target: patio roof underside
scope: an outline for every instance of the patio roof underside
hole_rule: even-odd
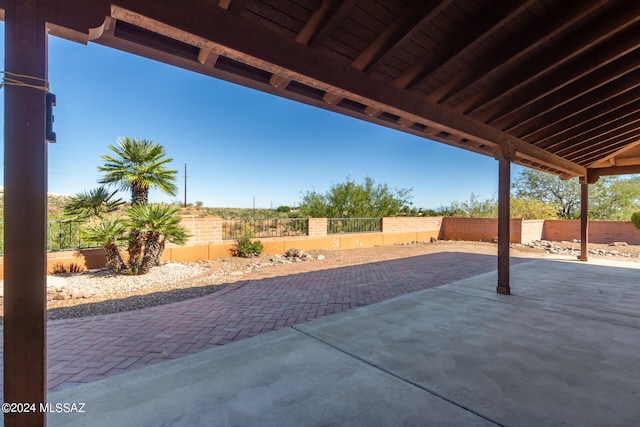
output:
[[[51,14],[61,20],[50,27],[51,33],[82,42],[91,41],[420,136],[570,178],[640,172],[640,1],[546,0],[422,0],[183,0],[179,2],[155,0],[88,0],[81,11],[65,10],[68,0],[44,0],[53,5]],[[63,28],[70,18],[96,14],[107,15],[103,25],[85,35]]]

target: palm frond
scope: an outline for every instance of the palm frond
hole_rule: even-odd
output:
[[[147,191],[151,188],[156,189],[172,196],[177,195],[177,187],[174,183],[177,174],[176,170],[169,169],[165,166],[173,160],[166,156],[164,148],[160,145],[148,140],[125,137],[118,139],[118,146],[109,145],[115,156],[106,154],[101,156],[105,163],[97,168],[104,174],[99,182],[103,184],[112,184],[121,189],[131,190],[133,195],[133,189]]]

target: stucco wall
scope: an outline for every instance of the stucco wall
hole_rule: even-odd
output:
[[[589,242],[596,243],[606,244],[614,242],[624,242],[635,245],[640,245],[640,230],[636,229],[631,221],[589,221]],[[547,240],[562,241],[570,241],[574,239],[580,239],[580,220],[544,220],[543,239]]]
[[[342,249],[427,241],[433,238],[448,240],[490,241],[497,236],[497,219],[488,219],[428,217],[424,218],[410,217],[391,217],[382,219],[382,231],[370,233],[338,234],[327,235],[327,218],[310,218],[308,224],[309,236],[270,238],[262,239],[265,254],[281,254],[292,247],[303,250],[324,249]],[[182,224],[192,236],[186,246],[167,245],[162,257],[162,261],[187,262],[201,260],[213,260],[231,256],[234,241],[222,240],[222,220],[218,218],[205,218],[187,217],[182,219]],[[511,219],[511,242],[522,243],[543,239],[560,241],[580,239],[580,221],[554,220],[531,220]],[[630,221],[591,221],[589,227],[590,243],[607,243],[621,241],[640,246],[640,230],[636,229]],[[68,265],[84,270],[103,267],[106,262],[102,249],[81,250],[49,253],[47,265],[49,273]],[[0,280],[3,276],[3,258],[0,256]]]

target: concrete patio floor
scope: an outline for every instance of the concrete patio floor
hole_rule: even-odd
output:
[[[587,264],[575,261],[540,259],[512,266],[512,296],[495,294],[496,273],[486,273],[448,285],[421,291],[294,326],[50,394],[49,402],[84,403],[84,413],[48,414],[49,426],[297,426],[494,425],[517,426],[563,425],[572,426],[633,425],[638,423],[640,388],[640,263],[593,261]]]

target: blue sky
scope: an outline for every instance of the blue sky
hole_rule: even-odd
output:
[[[327,191],[332,184],[342,182],[348,177],[360,182],[366,176],[395,188],[412,188],[412,201],[415,207],[438,208],[456,200],[467,200],[472,192],[482,198],[493,198],[497,192],[497,163],[494,159],[271,95],[93,44],[86,46],[50,36],[49,43],[49,73],[50,89],[57,97],[54,128],[58,142],[49,146],[49,192],[71,194],[98,186],[100,156],[109,152],[107,144],[115,144],[118,137],[126,136],[149,139],[164,146],[179,174],[179,195],[173,197],[152,191],[150,200],[160,202],[183,201],[183,171],[185,162],[188,169],[187,190],[188,202],[202,201],[206,207],[252,207],[254,196],[256,206],[265,208],[298,204],[306,190]],[[4,24],[0,24],[0,50],[4,59]]]

